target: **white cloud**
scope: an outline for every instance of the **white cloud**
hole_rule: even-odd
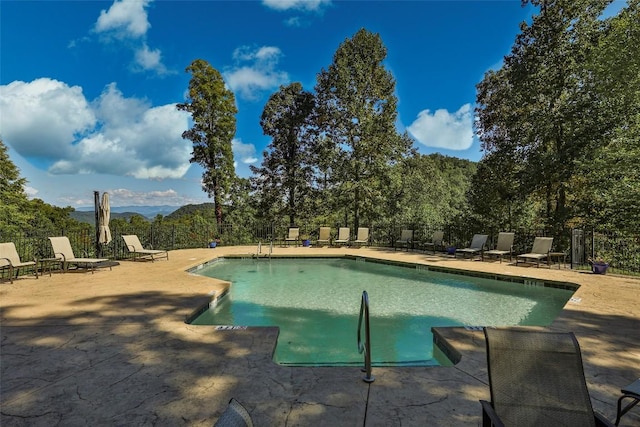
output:
[[[107,11],[102,10],[98,19],[95,25],[95,31],[99,33],[107,33],[119,39],[136,38],[144,37],[150,27],[147,16],[146,8],[151,0],[116,0]]]
[[[173,189],[149,191],[138,191],[122,188],[107,190],[109,192],[112,205],[125,206],[159,206],[163,205],[174,206],[180,206],[192,203],[202,203],[201,199],[186,198]]]
[[[138,67],[143,71],[152,70],[159,74],[166,74],[168,69],[162,64],[161,59],[162,55],[160,49],[150,49],[145,43],[139,48],[135,52],[135,62]]]
[[[149,22],[146,9],[153,0],[116,0],[108,10],[102,10],[94,28],[95,32],[106,37],[106,40],[114,39],[128,42],[123,45],[127,48],[132,49],[134,57],[133,71],[153,71],[161,75],[167,73],[167,69],[161,62],[162,55],[160,49],[150,49],[146,42],[146,35],[151,26]]]
[[[256,163],[258,160],[256,156],[256,150],[255,145],[249,143],[245,144],[239,139],[232,139],[232,150],[234,154],[234,158],[241,163],[245,164],[249,164]]]
[[[4,140],[10,142],[20,154],[26,157],[47,159],[69,155],[71,147],[68,142],[73,141],[76,135],[87,132],[95,127],[97,119],[79,86],[70,86],[56,80],[41,78],[29,83],[18,81],[0,87],[0,133]]]
[[[407,129],[414,137],[419,142],[428,147],[449,149],[452,150],[465,150],[471,147],[473,140],[473,112],[470,104],[464,104],[459,110],[454,113],[450,113],[445,109],[438,109],[432,114],[430,110],[424,110],[419,113],[417,118]]]
[[[0,136],[21,155],[32,160],[36,159],[50,166],[48,170],[50,174],[88,174],[95,173],[153,179],[178,178],[184,176],[190,165],[191,145],[180,136],[188,127],[188,113],[176,109],[174,104],[152,107],[142,100],[124,97],[114,84],[108,85],[98,99],[90,103],[84,97],[80,87],[70,87],[59,81],[48,79],[39,79],[30,83],[14,82],[6,86],[0,86]]]
[[[293,10],[316,11],[320,10],[323,6],[331,4],[331,0],[263,0],[263,5],[276,10],[282,11],[289,10]]]
[[[223,74],[227,83],[231,90],[248,100],[256,100],[260,92],[272,90],[288,82],[289,77],[286,72],[277,70],[277,65],[282,54],[279,48],[270,46],[264,46],[256,49],[245,46],[235,49],[233,55],[236,65],[232,68],[225,70]],[[250,63],[244,66],[245,61]]]

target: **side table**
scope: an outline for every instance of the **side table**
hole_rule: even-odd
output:
[[[59,257],[57,257],[52,258],[43,258],[38,260],[39,265],[40,263],[40,269],[42,275],[48,271],[50,278],[52,272],[53,266],[57,263],[60,268],[62,267],[63,259]]]

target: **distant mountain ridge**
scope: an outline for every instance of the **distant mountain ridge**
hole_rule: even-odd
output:
[[[111,219],[122,218],[128,221],[133,216],[139,215],[151,221],[158,215],[168,216],[183,207],[173,206],[163,205],[165,206],[129,206],[111,207]],[[93,205],[92,207],[78,207],[75,211],[70,213],[70,217],[78,221],[91,224],[95,224],[95,213]]]
[[[181,208],[181,206],[176,206],[163,205],[159,206],[125,206],[111,207],[112,216],[115,213],[136,213],[145,217],[152,219],[159,214],[165,216],[169,215],[177,210]],[[89,207],[82,207],[76,208],[76,212],[94,212],[94,206]]]

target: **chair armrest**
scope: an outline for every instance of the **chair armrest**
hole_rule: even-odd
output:
[[[492,426],[499,427],[505,427],[503,423],[500,419],[492,406],[489,402],[484,400],[480,400],[481,406],[482,404],[483,418],[482,416],[483,427],[488,427]]]

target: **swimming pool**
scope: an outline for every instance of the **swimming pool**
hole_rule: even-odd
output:
[[[573,289],[562,289],[520,279],[518,283],[432,271],[422,266],[410,268],[346,258],[317,259],[298,258],[265,260],[245,259],[220,259],[196,273],[233,282],[228,295],[190,322],[199,325],[278,326],[280,331],[274,359],[277,363],[290,365],[337,366],[362,364],[362,355],[357,352],[356,336],[362,291],[367,290],[370,300],[372,361],[374,366],[421,366],[438,365],[442,360],[434,357],[432,326],[464,326],[549,325],[562,309],[573,293]]]

